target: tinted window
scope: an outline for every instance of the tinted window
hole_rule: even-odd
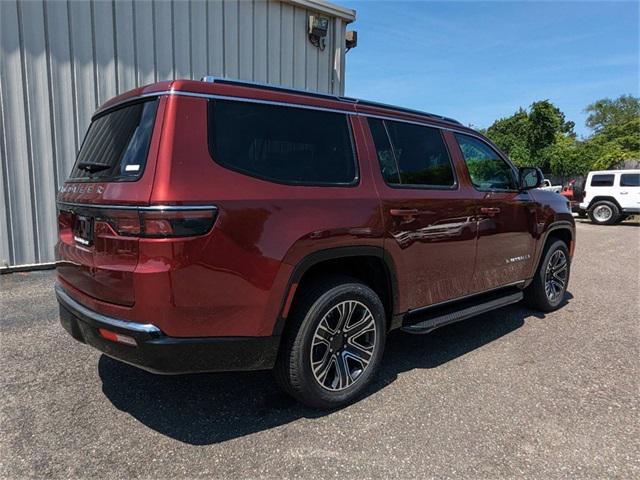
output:
[[[436,186],[434,187],[450,187],[454,185],[455,181],[451,162],[440,131],[434,128],[400,122],[369,119],[373,134],[381,170],[386,181],[390,184]]]
[[[375,144],[382,175],[386,182],[390,184],[397,184],[401,183],[397,165],[385,127],[382,120],[376,119],[369,119],[369,125]]]
[[[620,186],[631,187],[635,187],[640,186],[640,174],[622,174],[621,177]]]
[[[356,168],[347,116],[343,114],[306,109],[219,100],[211,100],[209,104],[209,147],[214,160],[226,167],[256,177],[277,182],[295,184],[352,184],[356,179]]]
[[[591,186],[596,187],[606,187],[613,186],[614,182],[614,174],[605,174],[603,175],[593,175],[591,181]]]
[[[513,169],[498,155],[498,153],[482,141],[473,137],[461,134],[455,134],[469,172],[473,185],[479,189],[488,190],[496,189],[499,190],[512,190],[516,189],[516,182]]]
[[[70,176],[71,179],[98,179],[102,181],[112,179],[134,179],[139,177],[145,166],[157,108],[157,99],[126,106],[110,112],[95,119],[90,125]]]

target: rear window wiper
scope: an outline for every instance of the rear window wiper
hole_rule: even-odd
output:
[[[88,162],[79,162],[76,168],[87,171],[91,173],[100,171],[105,170],[111,168],[111,166],[110,165]]]

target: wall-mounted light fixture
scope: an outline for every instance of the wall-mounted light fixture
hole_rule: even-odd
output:
[[[326,38],[329,26],[329,19],[330,18],[316,15],[309,15],[309,40],[311,43],[322,51],[325,49],[326,45],[325,36]]]
[[[346,49],[345,53],[349,51],[351,49],[356,47],[357,45],[357,31],[347,31],[345,34],[345,45]]]

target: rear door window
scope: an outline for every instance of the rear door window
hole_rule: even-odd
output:
[[[374,119],[370,117],[369,122],[371,132],[373,137],[382,174],[387,184],[394,186],[419,187],[450,188],[455,186],[455,178],[451,161],[445,143],[439,130],[435,128],[401,122]]]
[[[376,147],[377,155],[382,175],[386,183],[391,184],[400,184],[401,182],[395,157],[384,124],[382,120],[369,118],[368,120],[371,133]]]
[[[479,139],[467,135],[455,133],[455,136],[459,145],[469,172],[473,186],[480,190],[517,190],[517,184],[513,168],[504,160],[500,156],[496,151],[487,144]]]
[[[278,183],[301,185],[354,185],[358,177],[347,114],[300,108],[224,100],[209,100],[209,149],[214,160],[223,166],[250,176]]]
[[[70,180],[100,181],[135,180],[142,174],[145,166],[156,114],[158,98],[128,105],[99,116],[93,120],[88,130],[70,176]]]
[[[598,175],[593,175],[592,177],[590,186],[595,187],[609,187],[614,185],[614,174],[600,174]]]
[[[640,186],[640,174],[621,174],[620,186],[627,187],[636,187]]]

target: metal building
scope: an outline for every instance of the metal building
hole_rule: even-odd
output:
[[[100,104],[117,94],[141,85],[172,78],[198,79],[206,74],[338,94],[344,93],[345,26],[354,20],[356,12],[321,0],[196,0],[180,1],[112,0],[48,1],[0,0],[0,167],[0,271],[9,267],[53,262],[56,236],[55,195],[71,168],[92,114]],[[321,38],[310,34],[310,16],[321,19]]]

